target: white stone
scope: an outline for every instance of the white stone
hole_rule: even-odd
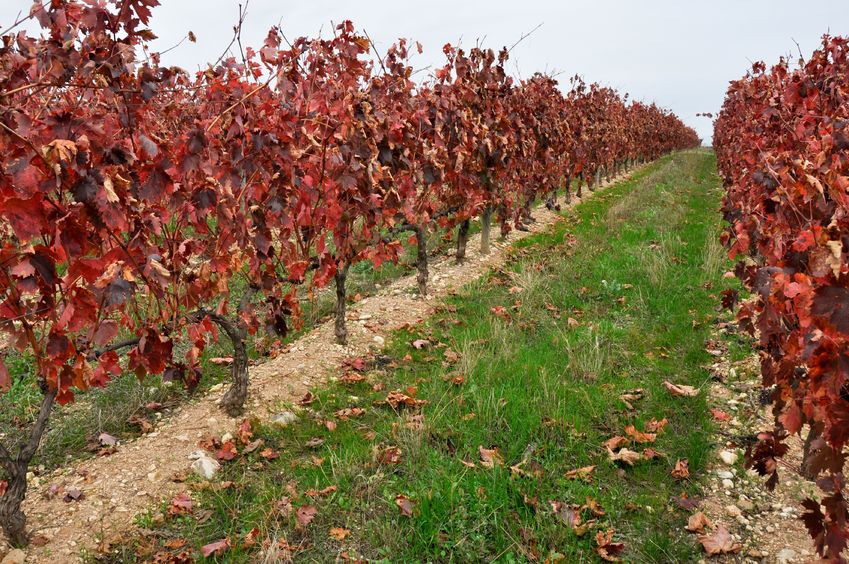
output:
[[[279,414],[275,416],[271,419],[271,423],[284,427],[289,425],[293,423],[298,420],[298,416],[294,413],[290,411],[286,411]]]
[[[730,466],[735,464],[738,458],[737,454],[730,451],[724,450],[719,452],[719,456],[723,463]]]
[[[191,465],[192,471],[205,479],[210,480],[213,478],[220,468],[220,463],[216,460],[204,454],[204,455],[196,459]]]
[[[375,343],[379,346],[383,346],[385,343],[385,339],[381,336],[376,334],[373,338],[374,343]]]
[[[729,479],[723,479],[722,482],[723,487],[727,489],[733,489],[734,485],[733,481]]]
[[[0,564],[22,564],[25,562],[26,556],[25,552],[20,549],[12,549],[0,562]]]
[[[734,474],[730,471],[726,470],[721,470],[717,472],[717,474],[719,478],[724,480],[726,479],[730,480],[734,478]]]
[[[796,555],[795,551],[789,548],[785,548],[778,552],[775,560],[776,564],[789,564],[795,561]]]

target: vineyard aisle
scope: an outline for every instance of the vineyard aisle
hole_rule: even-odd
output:
[[[364,352],[378,329],[387,341],[381,354],[339,372],[343,351],[316,344],[329,341],[329,327],[319,328],[287,356],[255,373],[258,419],[238,430],[233,420],[178,420],[169,433],[184,433],[185,441],[169,438],[163,463],[196,448],[197,433],[231,432],[240,452],[208,483],[191,478],[184,485],[148,486],[145,478],[128,479],[130,486],[162,493],[188,491],[137,519],[139,529],[120,537],[110,531],[105,561],[173,561],[207,554],[229,562],[356,559],[459,561],[547,559],[574,562],[617,556],[639,562],[697,561],[703,554],[698,537],[683,529],[703,494],[718,447],[707,397],[711,379],[709,341],[716,330],[718,293],[736,282],[723,277],[728,265],[718,241],[720,188],[712,152],[697,150],[670,155],[566,213],[567,221],[558,221],[540,209],[535,232],[484,263],[476,255],[467,267],[438,266],[437,294],[445,298],[440,305],[413,300],[405,290],[370,299],[359,308],[354,351]],[[283,427],[268,423],[272,398],[303,396],[297,420]],[[72,505],[38,505],[58,521]],[[109,476],[120,455],[94,463]],[[341,377],[323,386],[324,372],[333,371]],[[313,378],[284,379],[287,369]],[[148,438],[145,449],[162,440]],[[395,289],[413,285],[405,279]]]
[[[113,540],[137,520],[138,515],[160,501],[187,489],[187,484],[173,481],[173,477],[185,475],[191,463],[190,455],[197,451],[199,439],[232,431],[236,420],[227,417],[217,405],[224,391],[213,388],[212,392],[197,401],[183,407],[177,414],[161,423],[153,432],[122,446],[111,456],[75,463],[39,480],[39,485],[30,488],[25,505],[37,542],[29,550],[29,557],[40,562],[68,562],[69,555],[94,551]],[[400,279],[374,296],[354,304],[349,310],[350,328],[349,344],[345,347],[334,344],[332,321],[322,324],[291,345],[289,350],[272,361],[252,368],[248,415],[265,422],[291,412],[293,404],[308,391],[339,374],[344,359],[374,353],[393,332],[406,325],[420,323],[438,307],[438,298],[455,292],[493,268],[501,267],[513,242],[546,229],[561,217],[541,206],[533,212],[537,221],[529,226],[530,232],[512,232],[505,242],[495,241],[490,255],[483,257],[479,252],[479,234],[470,238],[466,260],[459,266],[448,256],[435,260],[431,268],[431,296],[425,301],[417,298],[415,274]],[[668,162],[664,159],[636,171],[635,178],[641,178]],[[63,495],[54,494],[75,489],[85,495],[72,503],[65,503]],[[4,540],[0,540],[0,554],[7,549]]]

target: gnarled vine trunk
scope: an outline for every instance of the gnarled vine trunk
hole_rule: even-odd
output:
[[[484,209],[481,215],[481,254],[486,255],[490,253],[490,246],[491,224],[493,209],[487,205]]]
[[[429,275],[428,270],[427,242],[425,229],[421,226],[416,226],[415,231],[417,243],[417,279],[419,294],[423,297],[427,295],[427,284]]]
[[[219,403],[220,407],[231,416],[234,417],[242,413],[247,396],[249,379],[247,347],[245,342],[247,335],[246,328],[239,322],[235,323],[223,316],[215,314],[210,314],[210,319],[220,327],[227,335],[233,347],[233,362],[231,368],[232,383],[230,387]]]
[[[337,343],[341,345],[346,345],[348,337],[346,319],[346,282],[350,264],[346,263],[343,268],[338,268],[335,277],[336,294],[335,317],[335,324],[334,331]]]
[[[39,445],[47,426],[48,419],[53,407],[57,391],[53,390],[45,393],[43,398],[38,417],[31,431],[27,442],[20,447],[18,455],[14,457],[4,446],[0,444],[0,464],[8,476],[8,486],[4,495],[0,496],[0,524],[10,543],[16,547],[26,546],[29,542],[29,536],[26,530],[26,517],[21,508],[27,489],[27,481],[26,477],[29,465]]]
[[[470,220],[466,219],[461,222],[458,229],[456,256],[456,260],[458,263],[464,260],[466,252],[466,246],[469,238]]]

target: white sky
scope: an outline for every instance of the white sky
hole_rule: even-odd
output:
[[[327,32],[331,23],[351,18],[358,28],[364,28],[381,51],[400,36],[420,41],[426,51],[416,60],[419,67],[442,62],[441,45],[461,39],[469,47],[480,37],[492,48],[511,45],[541,22],[542,26],[512,51],[511,71],[527,76],[538,70],[562,71],[561,80],[568,89],[568,76],[580,74],[589,82],[596,81],[630,93],[634,98],[668,107],[697,130],[703,139],[710,140],[712,125],[708,119],[694,116],[700,112],[715,112],[720,108],[728,81],[740,77],[757,59],[773,63],[784,53],[798,57],[795,38],[806,57],[818,46],[822,33],[849,34],[849,0],[715,0],[700,3],[684,0],[525,0],[521,1],[435,0],[413,2],[401,0],[251,0],[242,36],[244,45],[260,46],[270,26],[280,21],[287,36],[314,35],[323,27]],[[153,31],[161,38],[154,44],[160,51],[172,46],[191,29],[197,36],[197,44],[186,43],[163,56],[163,62],[194,70],[206,62],[214,61],[231,39],[240,0],[161,0],[163,5],[154,10]],[[0,0],[0,30],[8,26],[20,11],[28,11],[31,0]]]

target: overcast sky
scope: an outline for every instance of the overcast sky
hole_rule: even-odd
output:
[[[409,2],[402,0],[250,0],[248,17],[243,30],[244,45],[260,45],[269,27],[280,21],[287,36],[314,35],[324,26],[326,33],[332,23],[351,18],[359,29],[364,27],[380,50],[402,36],[422,42],[425,52],[416,59],[417,66],[438,65],[442,59],[441,46],[447,42],[471,45],[480,37],[493,49],[514,44],[526,32],[543,25],[512,51],[511,72],[527,77],[535,71],[562,71],[561,80],[568,90],[568,77],[575,74],[630,93],[634,98],[669,108],[697,130],[703,139],[710,140],[712,125],[708,119],[695,116],[700,112],[717,112],[729,81],[743,75],[755,60],[774,62],[785,53],[797,58],[796,40],[806,57],[818,46],[822,33],[849,34],[849,0],[715,0],[699,3],[683,0],[534,0],[510,1],[436,0]],[[238,0],[160,0],[163,5],[155,9],[152,29],[159,37],[154,46],[161,51],[176,44],[190,29],[197,37],[197,44],[186,43],[163,56],[163,62],[191,70],[216,59],[229,42],[238,12]],[[8,26],[20,10],[28,11],[31,0],[0,0],[0,30]]]

